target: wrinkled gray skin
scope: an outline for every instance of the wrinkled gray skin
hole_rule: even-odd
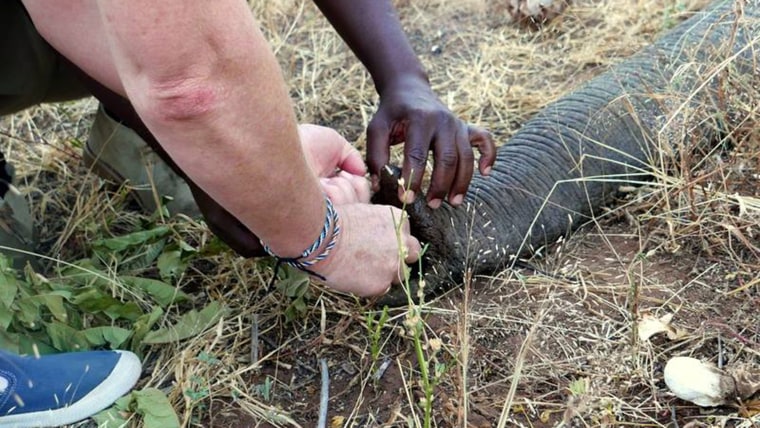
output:
[[[421,199],[408,208],[413,235],[428,244],[423,270],[426,281],[425,293],[461,284],[466,272],[490,274],[510,266],[516,256],[554,242],[582,223],[613,197],[621,184],[647,180],[653,164],[657,165],[658,147],[665,146],[677,150],[680,144],[690,144],[715,136],[716,126],[730,126],[730,111],[721,88],[725,72],[709,78],[720,62],[736,54],[729,69],[731,74],[756,84],[759,70],[754,49],[760,49],[760,19],[760,0],[717,2],[678,26],[652,45],[545,108],[523,126],[509,142],[499,148],[496,164],[490,177],[474,176],[463,207],[456,208],[446,205],[437,210],[430,210]],[[397,200],[393,180],[388,180],[385,192],[376,195],[376,202],[390,203]],[[381,300],[380,304],[402,304],[408,300],[399,287]],[[700,120],[683,118],[698,104]],[[685,134],[691,141],[674,141]]]

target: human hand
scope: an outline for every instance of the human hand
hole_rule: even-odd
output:
[[[437,208],[446,196],[452,205],[461,205],[473,174],[474,157],[472,147],[476,147],[481,154],[478,164],[481,175],[488,175],[496,157],[496,149],[489,133],[482,129],[468,125],[454,115],[435,95],[426,81],[420,78],[405,78],[385,87],[381,96],[378,110],[367,128],[367,154],[373,191],[378,191],[380,170],[389,162],[389,147],[405,142],[402,175],[408,191],[399,187],[399,199],[410,204],[420,190],[429,150],[433,150],[434,164],[431,181],[426,197],[429,207]]]
[[[409,223],[405,218],[401,227],[401,244],[396,237],[396,226],[402,219],[402,211],[394,207],[380,205],[358,204],[335,206],[340,218],[341,232],[336,245],[331,251],[329,256],[312,267],[313,271],[323,276],[330,288],[364,297],[380,295],[388,291],[392,284],[399,284],[402,277],[402,263],[413,263],[418,260],[421,250],[420,242],[410,234]],[[400,244],[405,247],[405,257],[401,261],[399,248]]]
[[[357,150],[333,129],[314,125],[300,125],[298,130],[305,156],[314,173],[320,178],[323,190],[336,206],[358,202],[369,203],[369,183],[364,177],[366,166]],[[222,207],[204,191],[192,183],[188,183],[196,201],[211,231],[231,247],[238,254],[245,257],[257,257],[266,255],[258,237],[247,228],[235,217]]]
[[[360,152],[335,130],[331,128],[308,124],[300,124],[298,128],[303,150],[309,164],[314,172],[319,178],[323,190],[336,206],[351,203],[368,203],[370,196],[369,183],[365,177],[367,169]]]

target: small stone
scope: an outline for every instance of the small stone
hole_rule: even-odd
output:
[[[736,397],[736,386],[733,377],[715,366],[690,357],[673,357],[666,365],[664,371],[664,379],[667,386],[677,397],[703,407],[710,407],[723,405],[734,401]]]

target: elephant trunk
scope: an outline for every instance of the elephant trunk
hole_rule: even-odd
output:
[[[673,151],[716,133],[716,122],[707,118],[727,118],[730,107],[722,95],[726,72],[755,79],[759,72],[754,52],[760,30],[760,5],[757,0],[717,2],[684,22],[650,46],[545,108],[523,126],[510,141],[499,148],[496,165],[489,177],[474,176],[463,207],[456,208],[446,205],[436,210],[429,209],[421,199],[407,207],[413,234],[429,245],[425,257],[424,274],[430,289],[459,284],[468,270],[473,273],[493,273],[508,266],[515,256],[553,242],[587,219],[617,192],[621,184],[638,183],[648,178],[662,151]],[[679,141],[685,134],[691,141]],[[692,113],[699,108],[698,118]]]

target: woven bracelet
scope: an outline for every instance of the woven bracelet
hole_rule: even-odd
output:
[[[280,264],[286,264],[324,280],[324,277],[312,271],[310,268],[320,261],[328,257],[331,251],[335,246],[341,230],[339,222],[340,218],[331,200],[325,194],[326,208],[326,212],[324,225],[319,235],[312,245],[302,252],[300,256],[292,258],[287,258],[281,257],[272,252],[268,245],[262,242],[265,251],[277,260],[276,270]],[[322,248],[325,240],[329,239],[322,252],[314,256],[315,252]]]

